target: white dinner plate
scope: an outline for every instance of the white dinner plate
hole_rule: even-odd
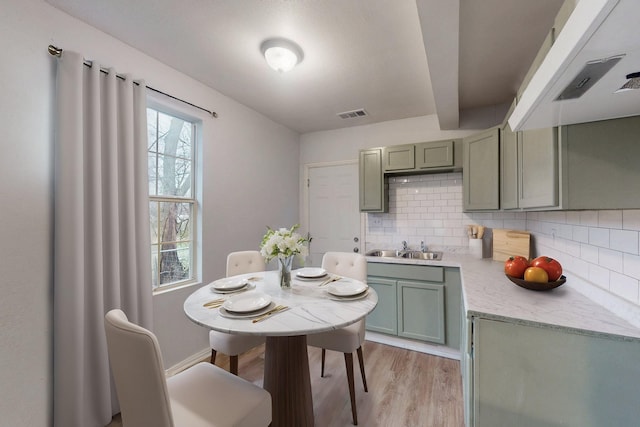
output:
[[[327,270],[320,268],[311,268],[307,267],[296,270],[296,275],[298,278],[309,279],[314,279],[321,278],[327,275]]]
[[[368,289],[368,287],[366,284],[359,282],[350,282],[338,281],[331,284],[327,287],[327,292],[334,296],[343,297],[354,296],[362,293]]]
[[[237,313],[244,313],[256,311],[268,306],[271,302],[271,297],[261,292],[254,292],[252,291],[233,296],[226,300],[223,305],[226,311]]]
[[[213,293],[220,294],[230,294],[240,292],[248,291],[254,289],[255,289],[256,285],[252,283],[247,283],[245,286],[237,289],[227,290],[219,290],[212,287],[210,288]]]
[[[231,311],[226,310],[223,306],[219,307],[218,311],[220,316],[233,319],[248,319],[260,316],[272,309],[276,306],[275,302],[272,302],[263,308],[258,310],[245,313],[229,312]]]
[[[240,289],[248,284],[248,282],[246,279],[232,278],[223,278],[212,282],[212,288],[218,291],[228,291]]]
[[[341,296],[341,297],[330,294],[329,295],[329,299],[336,301],[352,301],[361,299],[366,298],[369,294],[369,293],[368,289],[363,292],[362,293],[351,296]]]

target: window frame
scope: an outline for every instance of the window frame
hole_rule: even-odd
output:
[[[158,263],[162,245],[161,240],[160,221],[156,230],[157,238],[152,240],[150,249],[152,256],[149,267],[152,275],[152,293],[157,294],[199,283],[200,272],[199,261],[201,257],[200,210],[200,188],[202,173],[200,159],[202,140],[202,120],[196,116],[189,114],[174,106],[148,96],[145,108],[145,115],[149,108],[159,113],[175,117],[190,123],[192,130],[190,152],[191,150],[191,193],[189,197],[183,197],[167,195],[160,195],[148,193],[148,200],[151,220],[151,207],[153,203],[177,202],[190,204],[191,208],[190,222],[189,226],[191,230],[189,243],[190,249],[190,273],[188,278],[165,284],[161,284],[159,266],[155,268],[153,254],[158,253],[157,259]],[[148,130],[149,123],[147,123],[147,136],[146,140],[147,148],[147,160],[150,153],[149,147]],[[151,185],[148,181],[147,185],[148,191]],[[179,244],[186,241],[175,241]],[[156,178],[156,193],[158,184]],[[151,221],[149,230],[151,234]],[[149,178],[149,168],[147,174]],[[156,166],[158,165],[156,157]]]

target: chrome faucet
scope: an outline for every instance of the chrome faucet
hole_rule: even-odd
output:
[[[404,251],[408,250],[408,246],[407,241],[402,240],[404,241],[400,242],[402,243],[402,250]]]
[[[427,252],[427,247],[424,242],[425,241],[421,241],[421,252]]]

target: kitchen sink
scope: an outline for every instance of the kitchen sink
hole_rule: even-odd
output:
[[[413,251],[409,250],[405,251],[401,250],[390,250],[374,249],[376,250],[371,250],[365,253],[366,256],[380,257],[397,258],[415,259],[424,260],[442,260],[442,252],[431,252]]]
[[[413,251],[409,251],[401,254],[403,258],[415,259],[428,260],[442,260],[442,252],[431,252]]]
[[[364,255],[368,256],[381,257],[400,257],[401,255],[401,251],[395,250],[383,250],[377,249],[369,251]]]

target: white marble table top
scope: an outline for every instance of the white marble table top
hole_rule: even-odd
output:
[[[331,299],[326,286],[318,287],[322,280],[312,281],[302,281],[295,278],[295,270],[292,275],[292,288],[287,290],[280,288],[277,271],[268,271],[234,276],[238,278],[257,278],[249,283],[255,284],[255,289],[244,292],[261,292],[269,295],[274,303],[289,306],[288,310],[273,315],[264,321],[253,323],[251,319],[232,319],[221,316],[217,308],[212,309],[202,306],[207,302],[222,297],[228,298],[236,294],[221,295],[213,292],[210,284],[203,286],[188,297],[184,304],[184,311],[192,321],[200,325],[217,331],[234,334],[273,336],[287,336],[304,335],[342,328],[362,319],[374,309],[378,301],[377,293],[370,287],[366,297],[361,299],[338,301]],[[352,279],[347,281],[361,283]],[[340,281],[334,283],[337,287]]]

